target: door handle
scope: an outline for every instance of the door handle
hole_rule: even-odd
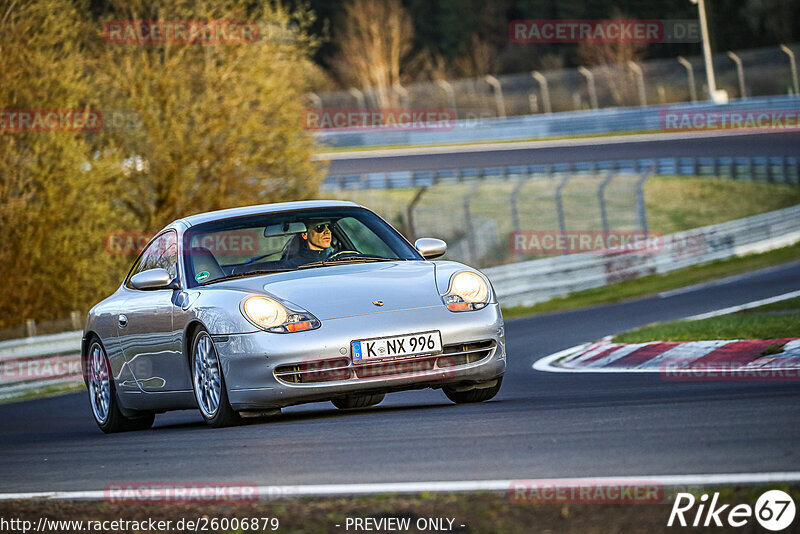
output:
[[[120,328],[122,328],[126,327],[128,323],[128,319],[126,315],[122,314],[121,313],[118,317],[118,324]]]

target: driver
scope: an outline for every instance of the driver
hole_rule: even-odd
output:
[[[301,238],[300,246],[297,252],[289,261],[295,266],[311,262],[325,260],[331,255],[333,249],[331,247],[332,235],[330,222],[307,221],[306,224],[307,231],[300,234]]]

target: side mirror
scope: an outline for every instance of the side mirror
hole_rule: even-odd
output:
[[[445,254],[447,250],[447,245],[445,241],[433,238],[421,238],[415,241],[415,249],[426,259],[431,259],[439,257]]]
[[[154,268],[135,274],[130,281],[132,286],[137,289],[142,290],[169,289],[177,289],[177,283],[174,283],[172,278],[168,271],[162,268]]]

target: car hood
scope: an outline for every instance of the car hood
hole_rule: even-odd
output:
[[[237,281],[236,286],[254,292],[263,292],[301,307],[321,320],[431,306],[442,306],[443,302],[437,288],[434,263],[419,261],[398,261],[330,266],[254,277]],[[375,301],[383,302],[381,306],[375,305]]]

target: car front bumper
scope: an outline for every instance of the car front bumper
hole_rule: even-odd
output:
[[[503,321],[499,305],[491,304],[481,310],[465,312],[452,312],[442,306],[383,312],[325,320],[320,328],[311,331],[282,334],[263,332],[214,337],[232,407],[237,410],[260,410],[329,399],[356,393],[375,393],[486,381],[502,376],[506,367]],[[394,360],[383,367],[392,373],[364,372],[363,364],[352,364],[350,344],[355,340],[431,331],[440,330],[443,348],[457,356],[448,354]],[[293,383],[282,369],[316,369],[317,381]],[[474,351],[476,361],[464,360],[460,347],[483,342],[483,351]],[[276,376],[276,367],[282,378]]]

